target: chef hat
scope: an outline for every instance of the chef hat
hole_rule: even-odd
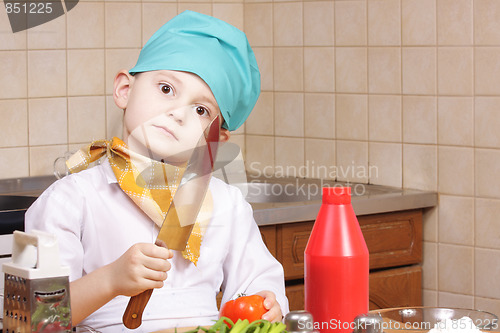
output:
[[[153,34],[141,51],[137,63],[129,72],[133,75],[140,72],[159,70],[174,70],[194,73],[204,80],[210,88],[217,102],[225,121],[223,127],[233,131],[243,124],[253,108],[260,93],[260,75],[255,56],[244,33],[231,25],[213,17],[190,11],[185,11],[169,21]]]

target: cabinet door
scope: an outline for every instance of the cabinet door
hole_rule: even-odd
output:
[[[405,267],[379,271],[371,273],[369,282],[370,294],[370,310],[382,308],[402,307],[411,306],[422,306],[422,292],[421,288],[422,270],[420,266]]]
[[[268,226],[260,226],[259,229],[264,242],[271,254],[276,258],[277,258],[277,249],[276,230],[276,226],[274,225],[270,225]]]
[[[370,255],[370,269],[387,268],[420,263],[422,259],[422,210],[413,210],[394,213],[378,214],[374,215],[360,216],[358,218]]]
[[[370,269],[387,268],[421,263],[422,257],[422,210],[413,210],[393,213],[359,216],[358,220],[369,251],[370,261]],[[282,224],[277,226],[277,257],[284,267],[286,280],[303,278],[304,268],[304,252],[314,221],[306,222]]]
[[[292,223],[278,226],[278,232],[277,236],[278,242],[278,260],[282,263],[284,270],[286,280],[303,278],[304,274],[304,253],[314,222],[302,222],[298,223]]]
[[[301,281],[301,283],[286,286],[286,295],[288,299],[290,311],[301,310],[305,309],[304,308],[304,285]]]

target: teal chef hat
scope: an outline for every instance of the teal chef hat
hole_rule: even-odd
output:
[[[223,127],[232,131],[241,126],[247,118],[254,106],[260,94],[260,75],[255,56],[244,33],[231,25],[213,17],[190,11],[185,11],[169,21],[153,34],[141,50],[137,63],[129,72],[133,75],[140,72],[159,70],[172,70],[190,72],[196,74],[204,80],[212,91],[225,121]]]

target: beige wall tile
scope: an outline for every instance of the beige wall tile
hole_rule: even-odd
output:
[[[266,175],[273,175],[274,164],[275,146],[274,142],[276,138],[269,136],[264,136],[246,135],[245,150],[245,162],[247,171],[254,174],[264,173]]]
[[[366,93],[368,88],[367,55],[367,48],[336,47],[335,52],[335,76],[336,80],[335,85],[336,92],[341,93]]]
[[[474,122],[473,97],[438,97],[438,143],[446,145],[457,145],[472,146],[474,143]]]
[[[474,201],[473,197],[465,197],[444,195],[440,195],[439,204],[439,242],[460,245],[474,245]]]
[[[483,147],[500,148],[500,118],[498,114],[498,111],[500,107],[500,98],[496,97],[476,97],[475,102],[474,128],[475,140],[474,142],[477,147]]]
[[[29,153],[30,157],[30,161],[29,165],[30,169],[30,176],[53,175],[54,171],[54,163],[55,159],[59,157],[64,155],[68,150],[68,145],[51,145],[48,146],[31,147]]]
[[[334,92],[335,88],[334,49],[329,47],[306,47],[304,50],[304,88],[306,92]]]
[[[438,255],[438,260],[439,264],[438,269],[438,287],[440,292],[448,292],[466,295],[472,295],[474,288],[474,248],[470,247],[444,244],[439,244]]]
[[[436,42],[436,0],[402,0],[402,37],[403,45],[434,45]]]
[[[276,91],[303,91],[303,53],[302,48],[276,48],[274,51],[274,87]]]
[[[398,142],[402,142],[402,97],[395,95],[369,95],[368,108],[369,106],[369,140],[375,141]]]
[[[475,309],[479,309],[485,311],[492,312],[490,313],[496,314],[500,313],[500,300],[496,299],[488,298],[477,297],[476,295],[475,300]]]
[[[437,290],[438,286],[438,247],[437,243],[431,242],[424,242],[422,251],[423,251],[422,277],[422,285],[424,289]]]
[[[67,144],[68,135],[67,134],[67,102],[66,98],[45,98],[43,99],[31,99],[28,104],[29,112],[29,141],[31,147],[36,146],[62,144]]]
[[[475,47],[475,87],[475,95],[500,95],[500,47]]]
[[[495,175],[500,174],[500,150],[484,149],[475,148],[475,191],[476,196],[500,198],[500,178]]]
[[[207,15],[212,15],[212,4],[205,1],[208,1],[206,0],[198,0],[198,2],[195,0],[192,2],[179,2],[178,5],[178,12],[181,13],[184,11],[189,10],[198,12]],[[204,3],[199,3],[201,2],[206,2]],[[189,1],[193,1],[191,0],[186,0]]]
[[[67,44],[68,48],[104,48],[104,2],[80,2],[71,11],[67,13]]]
[[[27,30],[27,48],[31,50],[38,49],[62,49],[66,47],[66,19],[65,15],[63,15],[50,21]]]
[[[279,136],[304,137],[304,98],[303,94],[291,93],[275,93],[274,97],[275,113],[275,120],[274,131],[275,135]]]
[[[28,145],[28,117],[27,104],[26,100],[0,100],[0,147],[7,147],[24,146]]]
[[[473,148],[455,147],[440,146],[438,149],[438,173],[439,185],[438,189],[440,193],[444,193],[458,195],[465,195],[474,196],[474,152]]]
[[[0,13],[0,50],[23,50],[26,48],[27,40],[27,31],[21,31],[13,33],[8,16],[6,10],[2,10]]]
[[[437,62],[436,49],[428,47],[414,47],[410,48],[406,47],[402,49],[402,68],[403,94],[417,94],[432,95],[436,93],[437,82],[436,84]]]
[[[353,141],[348,141],[336,140],[336,154],[337,176],[337,180],[342,181],[356,182],[367,183],[369,178],[368,157],[368,146],[367,142]]]
[[[466,309],[474,309],[474,297],[471,295],[466,295],[458,294],[443,292],[439,292],[438,298],[439,298],[438,306],[441,307],[463,308]]]
[[[29,177],[29,156],[27,147],[20,147],[18,148],[0,148],[0,159],[3,163],[0,163],[0,176],[2,179],[22,177]]]
[[[500,44],[500,3],[495,0],[481,0],[474,2],[474,40],[476,45],[496,45]]]
[[[305,157],[306,161],[305,165],[307,171],[306,178],[327,179],[335,179],[335,140],[317,139],[309,139],[305,138]]]
[[[336,106],[335,110],[336,114],[336,138],[341,139],[363,140],[367,140],[368,136],[368,100],[366,95],[356,95],[338,94],[336,97]]]
[[[119,109],[115,104],[112,96],[106,96],[106,134],[105,139],[109,139],[115,136],[123,139],[123,110]]]
[[[369,93],[376,93],[399,94],[401,93],[401,52],[400,48],[391,47],[375,48],[373,47],[368,49],[368,66],[369,88]]]
[[[403,188],[413,188],[425,190],[436,191],[437,189],[437,150],[435,146],[431,145],[426,145],[404,144],[403,147]]]
[[[295,138],[275,137],[275,169],[278,174],[282,174],[282,176],[287,176],[296,177],[305,164],[305,143],[303,138]]]
[[[84,95],[101,95],[105,93],[105,54],[103,49],[86,49],[84,50],[68,50],[67,56],[68,66],[68,94],[73,96]]]
[[[473,94],[473,47],[443,47],[438,49],[438,93],[444,95],[450,95],[469,96]]]
[[[335,1],[335,42],[337,46],[342,46],[367,45],[367,14],[366,1]]]
[[[232,135],[227,143],[234,144],[237,146],[234,150],[239,149],[241,154],[242,154],[241,157],[245,155],[245,149],[244,151],[245,143],[245,135],[241,135],[237,134],[239,135]]]
[[[407,143],[437,143],[437,100],[435,97],[421,96],[403,96],[403,141]]]
[[[141,20],[141,15],[137,14],[141,12],[141,3],[105,3],[105,44],[107,48],[134,47],[142,47],[142,42],[141,33],[142,29]]]
[[[500,299],[500,290],[498,287],[498,277],[500,273],[500,251],[496,250],[476,248],[475,251],[475,296]]]
[[[473,0],[438,0],[437,3],[437,27],[438,45],[471,45],[473,41]]]
[[[2,75],[0,75],[0,98],[23,98],[27,96],[27,68],[26,63],[27,53],[24,51],[0,51],[0,62],[2,65]]]
[[[335,94],[325,94],[305,93],[305,114],[304,118],[305,126],[305,136],[312,138],[324,138],[331,139],[335,138]]]
[[[500,201],[498,200],[476,198],[475,223],[475,245],[479,247],[494,249],[500,249],[500,242],[499,231],[500,223],[498,219],[500,212]]]
[[[245,29],[244,28],[244,6],[242,2],[240,3],[213,3],[213,16],[222,20],[232,25],[241,30]]]
[[[105,138],[106,127],[105,96],[100,96],[90,97],[68,97],[68,131],[69,143],[88,143],[94,140],[99,140]]]
[[[436,307],[438,303],[438,292],[434,290],[423,289],[422,294],[423,302],[423,306]]]
[[[246,122],[246,134],[267,135],[274,135],[274,94],[271,92],[262,92],[254,108],[251,113]]]
[[[151,36],[162,26],[168,21],[178,14],[177,7],[176,3],[163,2],[159,3],[154,2],[152,3],[143,3],[142,6],[142,45],[144,45]]]
[[[402,187],[402,145],[394,143],[383,143],[369,142],[369,169],[370,173],[369,181],[371,184],[375,184],[398,187]]]
[[[438,242],[438,224],[439,206],[440,205],[424,209],[423,216],[423,240],[430,242]]]
[[[45,50],[41,51],[28,51],[28,97],[41,97],[64,96],[66,93],[66,50]]]
[[[233,131],[231,131],[231,135],[244,135],[245,133],[246,124],[245,123],[240,126],[240,127]]]
[[[113,93],[113,85],[116,74],[121,70],[130,70],[136,64],[140,51],[139,47],[138,49],[106,49],[105,54],[105,88],[108,95]]]
[[[274,39],[274,46],[303,46],[303,10],[302,2],[287,2],[285,3],[274,3],[273,9]]]
[[[273,7],[271,3],[245,3],[244,8],[244,30],[251,45],[254,46],[273,46]]]
[[[373,0],[368,2],[368,44],[371,45],[383,46],[394,45],[401,45],[401,6],[399,0]]]
[[[274,84],[274,78],[273,71],[274,67],[273,60],[273,49],[264,47],[252,47],[257,61],[261,77],[261,91],[269,91],[273,90]]]
[[[303,3],[304,19],[304,45],[309,46],[334,46],[334,1],[312,1]]]

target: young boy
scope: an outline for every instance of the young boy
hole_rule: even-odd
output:
[[[130,297],[149,289],[155,288],[143,315],[143,322],[137,331],[150,332],[166,328],[211,325],[218,316],[216,297],[219,290],[223,291],[223,303],[242,293],[263,295],[267,312],[262,317],[275,322],[288,312],[288,302],[285,295],[283,270],[264,245],[250,207],[238,189],[212,177],[200,214],[185,251],[175,251],[153,244],[180,179],[190,151],[213,119],[219,115],[223,120],[219,141],[226,142],[231,132],[243,123],[255,104],[260,92],[260,76],[254,55],[244,34],[229,24],[209,16],[187,11],[174,18],[157,31],[145,45],[134,68],[128,72],[122,70],[115,78],[113,95],[116,105],[125,111],[123,141],[114,137],[113,142],[97,141],[80,152],[81,163],[75,166],[76,171],[106,153],[107,157],[100,165],[63,178],[47,189],[26,213],[26,230],[37,229],[57,234],[64,265],[71,266],[71,300],[73,323],[90,326],[102,332],[129,331],[122,325],[122,317]],[[208,220],[203,222],[204,213]]]

